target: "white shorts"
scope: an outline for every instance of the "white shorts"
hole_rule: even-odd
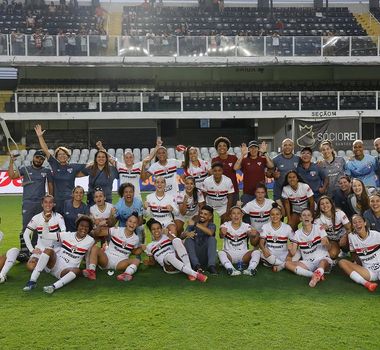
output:
[[[49,248],[54,250],[55,251],[59,249],[59,247],[52,247],[40,246],[36,246],[35,249],[40,249],[42,253],[44,250]],[[31,254],[30,258],[29,259],[35,258],[33,259],[39,259],[41,255],[41,254],[40,254],[35,253]]]
[[[55,264],[53,268],[51,269],[50,269],[46,267],[45,270],[45,271],[49,273],[58,279],[62,278],[61,277],[61,274],[63,270],[68,269],[79,268],[76,266],[71,266],[66,263],[61,257],[57,256],[57,259]]]
[[[188,214],[190,215],[186,215],[178,214],[174,216],[174,219],[177,220],[184,222],[184,223],[191,219],[199,213],[197,211],[193,211],[195,212]]]
[[[329,266],[329,268],[325,271],[328,272],[331,270],[332,264],[332,260],[331,258],[326,256],[327,257],[322,257],[311,260],[300,260],[300,262],[306,266],[308,270],[313,272],[318,268],[320,263],[322,260],[326,260],[328,262]]]
[[[111,269],[116,270],[116,268],[120,261],[127,260],[126,258],[118,256],[112,254],[106,250],[105,253],[108,259],[108,262],[106,267],[104,268],[107,269]]]
[[[369,272],[370,276],[370,281],[375,281],[380,280],[380,270],[379,266],[372,266],[368,268],[365,269]]]
[[[273,254],[272,250],[271,252],[271,255],[275,256],[275,257],[283,262],[285,262],[287,255],[288,254],[283,255],[279,255]],[[270,266],[268,267],[272,266],[266,259],[263,253],[261,251],[261,259],[263,262],[264,266]]]
[[[233,250],[229,251],[223,250],[231,257],[232,261],[230,261],[234,264],[238,263],[238,262],[243,260],[243,256],[248,252],[250,251],[248,250]]]

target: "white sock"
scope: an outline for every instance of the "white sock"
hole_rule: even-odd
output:
[[[137,266],[134,264],[129,265],[126,269],[125,272],[126,273],[130,275],[133,275],[137,270]]]
[[[310,271],[303,268],[299,266],[298,265],[295,269],[295,273],[298,275],[306,277],[311,277],[313,276],[313,272]]]
[[[321,275],[321,277],[324,273],[324,269],[320,267],[316,269],[315,272],[319,271]]]
[[[58,280],[53,285],[55,288],[56,289],[62,288],[65,285],[69,283],[75,279],[76,278],[76,274],[72,271],[69,272]]]
[[[197,277],[197,272],[193,271],[190,267],[186,266],[181,260],[177,259],[175,255],[173,254],[167,254],[164,259],[165,262],[170,264],[175,268],[180,271],[186,273],[184,274],[190,275],[194,277]]]
[[[182,242],[181,239],[177,238],[175,238],[172,242],[172,244],[177,254],[182,261],[186,266],[191,268],[191,265],[189,257],[185,247]]]
[[[225,268],[226,269],[234,269],[234,268],[230,260],[228,259],[227,254],[225,251],[219,251],[218,254],[219,259],[221,263]]]
[[[358,272],[354,271],[352,272],[351,273],[349,277],[354,281],[359,284],[366,285],[364,284],[368,281],[364,279]]]
[[[88,267],[88,269],[93,270],[95,271],[96,269],[96,264],[89,264]]]
[[[50,256],[45,253],[42,253],[39,259],[35,268],[32,273],[30,280],[36,282],[40,275],[40,274],[44,269],[47,265],[50,258]]]
[[[12,248],[8,250],[6,254],[6,260],[3,267],[1,271],[1,274],[6,277],[9,271],[15,263],[20,250],[16,248]]]
[[[256,269],[260,261],[261,256],[261,252],[259,250],[255,250],[251,253],[251,257],[248,268],[249,270]]]

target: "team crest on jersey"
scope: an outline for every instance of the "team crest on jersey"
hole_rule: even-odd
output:
[[[123,248],[127,248],[125,247],[129,244],[127,242],[123,241],[122,246]]]
[[[316,171],[312,171],[311,170],[310,175],[314,177],[314,175],[315,177],[317,173],[316,172]]]
[[[273,242],[276,243],[277,239],[277,237],[275,236],[273,236]]]
[[[228,163],[229,167],[232,167],[233,165],[233,163]]]
[[[67,169],[68,173],[72,174],[71,173],[73,172],[73,168],[69,168]]]
[[[314,242],[310,241],[308,242],[307,243],[308,247],[311,248],[313,244],[313,243]]]
[[[363,250],[363,254],[366,255],[367,255],[368,251],[366,248],[364,249]]]
[[[71,249],[71,250],[74,254],[77,250],[77,247],[76,246],[72,246]]]
[[[298,162],[295,162],[293,163],[295,168],[296,167],[298,166]]]
[[[41,173],[41,175],[44,179],[47,175],[46,173]],[[31,172],[30,175],[32,175]]]
[[[262,162],[259,162],[257,163],[259,167],[260,166],[262,165]]]

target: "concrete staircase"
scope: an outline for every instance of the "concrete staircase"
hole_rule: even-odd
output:
[[[366,31],[369,36],[380,36],[380,22],[369,12],[366,13],[362,13],[354,14],[354,15],[358,22]],[[377,44],[378,40],[377,37],[374,37],[372,40]]]

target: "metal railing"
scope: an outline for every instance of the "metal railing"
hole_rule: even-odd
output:
[[[378,110],[379,104],[379,91],[294,91],[272,92],[145,92],[85,92],[79,91],[61,92],[42,91],[26,92],[18,91],[11,96],[0,93],[0,98],[4,103],[6,112],[12,113],[23,112],[120,112],[176,112],[201,111],[305,111],[374,110]]]
[[[50,35],[11,33],[13,34],[0,34],[0,55],[7,56],[106,56],[115,57],[120,56],[133,57],[137,56],[156,57],[199,57],[203,56],[236,57],[296,56],[379,56],[379,36],[283,36],[278,37],[266,36],[259,37],[251,36],[138,36],[79,35],[71,33],[56,36]]]

